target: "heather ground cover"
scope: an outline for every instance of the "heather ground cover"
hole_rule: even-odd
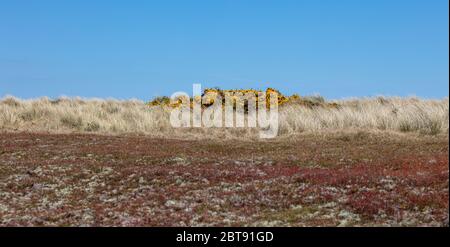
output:
[[[0,225],[5,226],[439,226],[448,225],[449,178],[448,151],[448,137],[377,132],[354,131],[346,133],[334,132],[258,141],[174,139],[132,135],[54,134],[42,133],[10,132],[0,134]]]

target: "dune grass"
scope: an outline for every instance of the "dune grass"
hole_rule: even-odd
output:
[[[148,106],[145,102],[138,100],[94,99],[70,98],[61,98],[54,100],[46,98],[24,100],[8,96],[0,100],[0,131],[11,131],[50,132],[52,133],[83,132],[110,134],[119,134],[130,133],[143,134],[173,138],[190,136],[195,137],[221,138],[226,137],[256,137],[259,131],[254,128],[191,128],[175,129],[171,127],[169,119],[170,114],[167,108],[160,106]],[[347,130],[388,131],[429,135],[448,135],[449,125],[449,99],[428,100],[411,97],[407,98],[393,97],[372,97],[332,101],[340,107],[329,107],[319,104],[307,105],[293,102],[280,107],[279,127],[279,137],[288,136],[306,132],[336,131]],[[324,98],[308,97],[304,100],[323,102]]]

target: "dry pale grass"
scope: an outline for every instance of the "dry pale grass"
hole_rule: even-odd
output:
[[[169,121],[169,111],[163,107],[159,106],[150,107],[140,100],[91,99],[71,98],[61,98],[54,100],[44,98],[24,100],[8,96],[0,100],[0,131],[23,131],[61,133],[74,132],[91,132],[105,134],[113,134],[134,133],[173,138],[184,137],[206,138],[225,137],[237,138],[248,137],[257,137],[259,132],[253,128],[172,128]],[[449,125],[449,99],[427,100],[415,98],[381,97],[375,98],[364,98],[335,101],[340,107],[313,106],[291,103],[280,107],[279,136],[284,137],[307,132],[367,130],[372,131],[402,132],[429,135],[448,135]]]

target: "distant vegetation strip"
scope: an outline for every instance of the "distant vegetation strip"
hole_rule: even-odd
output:
[[[232,137],[241,138],[257,136],[258,130],[250,128],[203,128],[175,129],[171,127],[169,120],[170,111],[162,104],[152,104],[137,100],[92,99],[72,98],[61,98],[54,100],[47,98],[24,100],[9,96],[0,99],[0,131],[65,132],[89,132],[111,134],[134,133],[153,135],[165,137],[182,137],[186,136],[214,138]],[[430,135],[448,134],[449,126],[449,98],[432,100],[420,99],[413,97],[404,98],[396,97],[379,97],[348,99],[329,102],[319,96],[310,96],[293,98],[289,100],[280,106],[279,113],[280,137],[306,132],[353,130],[389,131]]]

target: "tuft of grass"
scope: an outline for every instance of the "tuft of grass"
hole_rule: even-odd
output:
[[[2,104],[13,107],[19,107],[21,104],[21,100],[16,98],[12,96],[7,96],[3,98],[0,102],[0,104]]]
[[[83,119],[80,117],[76,117],[72,115],[68,115],[61,117],[61,119],[60,120],[63,126],[74,129],[79,130],[82,128],[83,124]]]
[[[88,132],[95,132],[99,130],[100,130],[100,124],[96,123],[98,122],[93,121],[88,123],[87,124],[84,130]]]

